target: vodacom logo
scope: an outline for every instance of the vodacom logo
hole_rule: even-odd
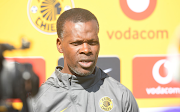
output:
[[[137,20],[142,20],[150,16],[153,12],[156,6],[157,0],[118,0],[120,1],[120,5],[122,10],[125,14],[127,16],[132,19]]]
[[[170,98],[175,97],[173,98],[180,97],[180,83],[175,81],[174,78],[175,71],[174,70],[175,66],[173,62],[166,57],[168,56],[138,56],[140,57],[135,57],[133,60],[133,94],[134,94],[136,98]],[[138,78],[141,77],[140,79]]]
[[[152,71],[153,78],[156,79],[154,80],[160,84],[167,84],[171,82],[173,77],[172,74],[172,73],[170,70],[171,65],[170,67],[170,62],[165,59],[164,59],[157,61],[154,65]],[[159,72],[160,68],[164,63],[164,66],[168,71],[166,76],[164,77],[161,76]]]

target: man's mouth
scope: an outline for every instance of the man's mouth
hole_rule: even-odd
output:
[[[83,61],[79,61],[80,66],[84,68],[88,68],[92,66],[93,62],[94,61],[88,60],[81,60]]]

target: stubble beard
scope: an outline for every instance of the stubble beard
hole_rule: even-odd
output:
[[[75,75],[84,77],[85,76],[91,75],[94,71],[95,69],[95,65],[94,67],[90,72],[86,73],[81,73],[70,66],[68,64],[68,66],[71,72],[72,71],[74,74],[75,72]]]

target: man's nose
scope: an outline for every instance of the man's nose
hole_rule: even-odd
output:
[[[92,53],[91,48],[91,47],[88,43],[84,43],[83,42],[82,47],[80,51],[81,54],[88,54]]]

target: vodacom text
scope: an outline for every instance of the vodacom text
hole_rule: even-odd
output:
[[[180,94],[180,88],[178,87],[163,87],[159,86],[156,88],[152,87],[154,88],[146,88],[146,91],[149,96],[150,94],[153,95],[158,94],[156,95],[165,94]]]
[[[142,31],[137,30],[133,30],[133,29],[129,27],[127,30],[123,31],[119,30],[107,31],[107,35],[110,40],[115,39],[119,40],[122,39],[140,39],[144,40],[151,39],[168,39],[168,31],[166,30],[140,30]]]

